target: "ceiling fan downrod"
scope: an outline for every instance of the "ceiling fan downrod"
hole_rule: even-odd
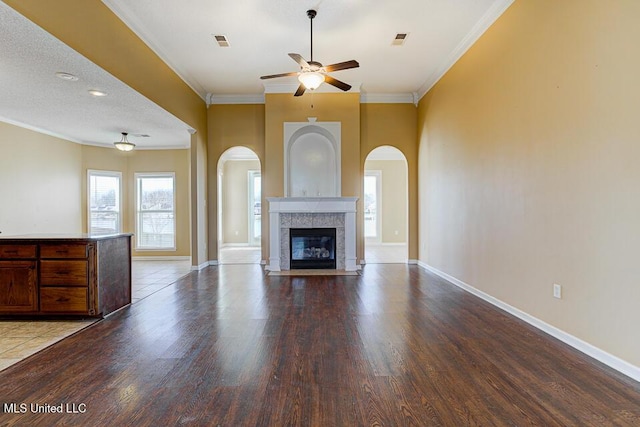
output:
[[[310,45],[311,49],[310,54],[310,62],[313,62],[313,20],[317,14],[316,10],[311,9],[307,11],[307,16],[309,17],[310,21]]]

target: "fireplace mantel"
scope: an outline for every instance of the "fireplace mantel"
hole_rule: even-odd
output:
[[[267,269],[273,271],[281,271],[281,265],[283,233],[288,234],[288,228],[313,227],[309,221],[313,221],[314,216],[321,216],[327,214],[344,214],[344,233],[339,234],[344,236],[344,242],[337,241],[337,245],[344,247],[344,260],[338,260],[340,265],[344,265],[344,269],[348,271],[357,271],[356,256],[356,207],[357,197],[268,197],[269,207],[269,220],[270,230],[269,243],[270,255]],[[281,220],[281,214],[291,214],[295,224],[283,224]]]

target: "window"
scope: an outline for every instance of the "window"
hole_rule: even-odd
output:
[[[119,172],[88,170],[88,224],[87,229],[90,234],[112,234],[121,232],[121,173]]]
[[[261,215],[262,211],[261,202],[261,175],[260,171],[248,171],[248,180],[249,186],[248,190],[249,198],[249,216],[250,244],[259,244],[261,236]]]
[[[365,225],[364,229],[366,238],[376,240],[380,240],[381,234],[380,205],[381,207],[381,171],[367,170],[365,172],[364,185],[364,215]]]
[[[136,203],[137,207],[136,214],[136,249],[153,250],[175,250],[175,173],[169,173],[139,173],[135,174],[136,182]]]

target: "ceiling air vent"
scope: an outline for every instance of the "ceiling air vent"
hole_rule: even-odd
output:
[[[404,44],[405,40],[408,35],[408,33],[397,33],[392,43],[393,46],[400,46]]]
[[[216,41],[220,47],[229,47],[230,45],[225,35],[214,35],[214,37]]]

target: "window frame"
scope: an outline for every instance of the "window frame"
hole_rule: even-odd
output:
[[[104,235],[122,233],[123,212],[122,214],[123,206],[123,187],[122,172],[118,171],[114,171],[91,169],[87,169],[87,234]],[[91,182],[91,178],[94,176],[109,177],[114,177],[118,179],[118,191],[117,204],[118,208],[117,213],[117,230],[113,233],[106,233],[102,234],[96,233],[92,233],[92,223],[91,194],[92,187]]]
[[[176,193],[176,176],[175,172],[141,172],[139,173],[134,173],[135,193],[135,250],[140,251],[177,251],[177,238],[176,234],[177,224]],[[140,240],[142,235],[141,230],[141,212],[148,213],[173,212],[173,228],[172,232],[173,238],[173,243],[171,247],[146,246],[142,246]],[[172,210],[141,210],[140,185],[143,178],[171,178],[173,184],[172,195],[173,201],[172,206]]]

